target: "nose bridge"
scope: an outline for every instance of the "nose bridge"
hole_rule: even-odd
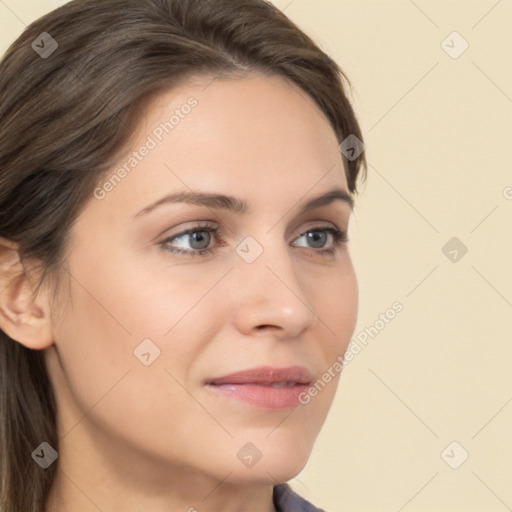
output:
[[[236,248],[235,268],[232,276],[236,306],[235,320],[239,329],[247,333],[254,329],[261,330],[262,326],[277,328],[281,331],[281,335],[287,337],[295,336],[315,323],[317,317],[308,299],[307,293],[297,272],[286,244],[277,234],[277,232],[257,234],[258,240],[253,236],[247,236]]]

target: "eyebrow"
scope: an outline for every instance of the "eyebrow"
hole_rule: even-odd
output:
[[[247,202],[238,198],[232,196],[213,193],[195,192],[177,192],[165,196],[138,212],[134,217],[138,217],[154,210],[161,205],[168,204],[183,203],[201,206],[216,209],[222,209],[234,212],[240,214],[247,214],[251,212],[251,209]],[[346,191],[342,189],[336,188],[313,198],[299,205],[299,215],[313,209],[328,205],[336,201],[341,201],[346,204],[353,210],[354,205],[354,201],[351,195]]]

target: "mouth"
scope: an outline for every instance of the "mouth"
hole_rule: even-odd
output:
[[[273,410],[281,410],[300,405],[299,396],[306,391],[313,379],[312,375],[306,368],[298,366],[285,367],[287,368],[260,367],[206,380],[204,384],[206,388],[215,393],[229,399],[234,399],[256,407]]]

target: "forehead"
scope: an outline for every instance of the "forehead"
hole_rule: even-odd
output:
[[[347,190],[344,167],[335,133],[324,114],[308,94],[282,76],[253,73],[243,77],[217,79],[210,77],[197,77],[154,97],[147,105],[138,127],[137,134],[126,153],[111,172],[124,166],[131,176],[117,185],[111,196],[123,197],[135,209],[145,201],[176,189],[202,190],[219,192],[229,190],[248,198],[257,195],[271,199],[273,191],[279,191],[281,195],[304,196],[311,188],[315,194],[336,186]],[[143,153],[135,162],[133,152]]]

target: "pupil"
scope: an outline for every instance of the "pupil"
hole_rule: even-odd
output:
[[[308,234],[308,238],[315,244],[314,247],[321,247],[324,245],[325,241],[326,234],[322,232],[309,232]],[[319,245],[318,241],[320,241]]]
[[[203,247],[194,247],[193,243],[192,246],[196,249],[202,249],[208,247],[209,243],[209,234],[205,237],[203,234],[207,232],[194,232],[192,236],[195,241],[199,241],[200,242],[206,240],[206,245],[205,243]]]

